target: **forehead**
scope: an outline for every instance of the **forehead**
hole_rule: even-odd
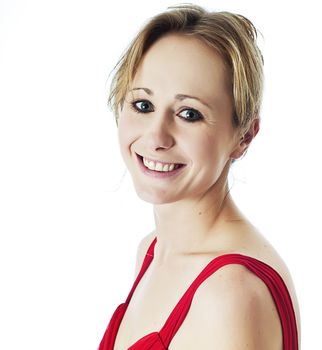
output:
[[[179,90],[183,92],[193,92],[208,95],[215,93],[226,93],[230,91],[230,84],[229,73],[226,65],[220,54],[216,50],[197,38],[180,34],[169,34],[162,37],[153,44],[145,54],[140,63],[134,78],[133,85],[142,84],[149,88],[156,89]]]

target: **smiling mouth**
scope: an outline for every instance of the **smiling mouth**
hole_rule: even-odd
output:
[[[158,172],[162,173],[163,171],[165,173],[174,171],[180,168],[185,166],[185,164],[177,163],[167,163],[156,161],[149,159],[146,158],[138,154],[137,155],[142,165],[147,169],[151,171]]]

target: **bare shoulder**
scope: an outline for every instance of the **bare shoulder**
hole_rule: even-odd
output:
[[[156,235],[155,231],[153,231],[144,237],[142,239],[139,244],[137,248],[136,262],[135,273],[135,278],[136,278],[143,263],[144,258],[147,251],[150,245],[153,241],[156,236]]]
[[[194,296],[189,312],[185,321],[182,325],[173,341],[172,345],[174,350],[184,348],[189,350],[193,348],[189,344],[197,342],[200,349],[212,349],[216,348],[224,350],[242,349],[281,350],[283,338],[281,323],[275,303],[269,289],[264,281],[246,267],[237,263],[223,266],[203,282],[198,288]],[[263,235],[250,227],[245,226],[238,229],[238,238],[232,238],[222,251],[214,250],[212,259],[220,255],[231,253],[237,253],[252,257],[265,263],[271,267],[281,276],[289,291],[296,314],[300,345],[300,321],[298,303],[291,275],[283,259]]]
[[[247,234],[248,234],[249,239],[245,239],[250,243],[245,245],[245,249],[240,251],[241,253],[257,259],[265,263],[271,267],[280,275],[284,282],[290,295],[294,309],[296,318],[299,341],[299,346],[301,343],[301,327],[300,310],[296,292],[295,287],[292,276],[287,264],[277,251],[271,244],[266,237],[261,234],[257,229],[249,229]],[[264,282],[261,281],[260,278],[254,275],[253,278],[261,282],[264,287]]]
[[[265,284],[245,267],[241,265],[233,264],[224,266],[220,269],[204,283],[198,289],[191,307],[191,319],[198,324],[202,324],[204,329],[199,329],[198,333],[202,342],[202,348],[207,349],[216,348],[224,350],[243,349],[253,350],[257,349],[266,350],[278,350],[282,349],[282,330],[277,311],[274,302],[268,289]]]

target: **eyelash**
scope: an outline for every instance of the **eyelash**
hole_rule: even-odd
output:
[[[205,118],[203,116],[198,110],[197,110],[193,108],[184,108],[186,109],[182,109],[179,113],[181,113],[184,111],[192,111],[198,115],[198,119],[192,120],[179,116],[182,119],[189,123],[192,123],[200,121]],[[152,105],[148,100],[136,100],[130,103],[131,107],[131,109],[137,113],[144,114],[153,112],[154,110],[145,112],[137,107],[136,104],[141,102],[146,102]]]

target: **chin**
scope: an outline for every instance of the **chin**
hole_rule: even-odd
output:
[[[170,196],[166,193],[152,193],[140,191],[136,190],[138,197],[144,201],[154,205],[158,205],[176,202],[178,200],[172,196]]]

